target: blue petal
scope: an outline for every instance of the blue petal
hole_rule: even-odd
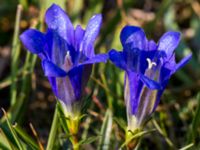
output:
[[[176,68],[174,72],[175,72],[188,63],[188,61],[192,58],[192,54],[189,54],[189,55],[183,58],[176,66]]]
[[[80,65],[91,64],[102,62],[106,63],[106,62],[108,58],[108,54],[100,54],[96,55],[88,60],[83,62],[84,63],[80,63],[82,64]]]
[[[126,47],[128,43],[131,43],[131,48],[137,48],[141,50],[144,50],[146,47],[147,40],[144,32],[140,27],[132,26],[126,26],[122,29],[120,37],[121,41],[122,44],[124,48]]]
[[[82,80],[83,80],[83,66],[77,66],[79,67],[75,67],[71,69],[68,73],[69,78],[73,88],[75,95],[75,96],[78,101],[81,97],[83,90]],[[89,77],[84,77],[84,78],[88,78]]]
[[[57,85],[56,81],[56,77],[48,77],[48,79],[50,83],[52,89],[56,97],[58,97]]]
[[[80,45],[83,39],[85,33],[85,29],[84,31],[80,25],[78,25],[75,30],[75,50],[78,51],[79,51]]]
[[[165,89],[161,89],[163,90],[159,90],[157,94],[156,99],[153,110],[151,111],[154,112],[155,111],[160,101],[160,99]],[[167,80],[166,82],[168,82]]]
[[[175,49],[178,45],[180,41],[181,35],[179,32],[168,31],[170,32],[165,33],[160,39],[158,43],[158,50],[160,50],[165,51],[168,57],[172,57],[171,56],[173,53]]]
[[[126,47],[126,48],[123,52],[124,58],[128,69],[132,71],[139,72],[140,70],[139,65],[140,67],[140,61],[141,53],[142,51],[136,48],[131,49],[131,48]]]
[[[140,101],[139,98],[141,91],[142,88],[144,84],[141,82],[137,73],[129,71],[128,70],[125,74],[125,81],[124,94],[126,105],[127,108],[128,106],[128,112],[131,114],[135,114],[133,115],[137,114],[139,102]]]
[[[89,58],[93,57],[94,55],[94,47],[93,49],[94,42],[96,39],[100,30],[100,28],[102,20],[102,15],[100,14],[96,14],[98,15],[94,15],[90,20],[86,28],[85,34],[82,43],[81,41],[80,50],[81,51]]]
[[[150,89],[153,90],[158,90],[162,89],[162,86],[157,82],[153,80],[152,80],[145,76],[141,74],[140,73],[140,77],[141,81]]]
[[[157,50],[157,44],[152,40],[151,39],[148,43],[148,48],[145,48],[150,51],[155,50]]]
[[[45,76],[52,77],[65,77],[67,74],[64,70],[60,68],[56,65],[50,61],[48,60],[44,60],[42,61],[42,65],[45,75]]]
[[[71,110],[73,105],[77,99],[76,100],[75,93],[75,92],[73,88],[70,80],[68,76],[67,76],[63,78],[56,78],[56,90],[58,91],[56,91],[58,99],[62,101],[66,106],[69,112],[73,112],[73,110]]]
[[[55,64],[59,66],[62,66],[64,64],[64,60],[68,50],[69,52],[73,63],[75,62],[78,56],[78,52],[75,51],[73,47],[74,46],[69,45],[55,30],[49,29],[48,30],[46,36],[47,41],[48,45],[48,49],[46,51],[48,54],[51,61]]]
[[[34,29],[30,29],[28,30],[27,30],[20,35],[20,39],[25,47],[31,52],[37,54],[38,54],[44,51],[45,41],[45,35],[42,33]]]
[[[74,41],[74,29],[72,24],[69,18],[65,12],[59,6],[55,4],[53,4],[46,12],[45,17],[45,21],[50,29],[56,30],[61,37],[65,39],[68,43],[73,45]]]
[[[171,69],[167,68],[164,66],[162,66],[160,70],[160,75],[159,80],[162,85],[163,88],[165,88],[166,84],[165,86],[165,81],[168,80],[169,80],[169,79],[172,74],[172,73]]]
[[[126,70],[126,63],[123,52],[119,52],[115,50],[110,50],[108,54],[109,54],[109,58],[112,62],[113,63],[118,67],[121,69]]]

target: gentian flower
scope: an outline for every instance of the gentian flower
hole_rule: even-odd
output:
[[[34,29],[29,29],[21,34],[20,38],[25,47],[32,53],[36,54],[40,57],[42,62],[42,66],[44,73],[48,78],[54,93],[61,103],[67,115],[72,117],[78,115],[81,108],[82,99],[83,92],[86,85],[90,76],[92,69],[92,64],[102,62],[106,62],[107,58],[107,54],[101,54],[95,55],[94,50],[94,43],[97,36],[99,32],[102,20],[102,15],[100,14],[95,15],[90,19],[88,24],[85,30],[79,25],[74,28],[69,18],[65,12],[57,5],[53,4],[46,12],[45,17],[45,21],[47,25],[47,29],[46,34]]]
[[[152,40],[148,41],[143,30],[141,28],[133,26],[125,26],[121,32],[120,38],[123,47],[123,51],[119,52],[115,50],[109,51],[109,58],[116,66],[125,71],[125,77],[124,94],[126,107],[127,111],[128,129],[132,131],[143,128],[144,125],[151,115],[155,110],[160,100],[162,94],[165,89],[170,78],[176,71],[182,67],[188,62],[191,57],[191,54],[182,59],[179,63],[176,63],[175,58],[174,49],[178,46],[180,39],[180,33],[176,32],[170,31],[164,34],[160,39],[157,44]]]

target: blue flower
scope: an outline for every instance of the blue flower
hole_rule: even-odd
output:
[[[79,25],[74,28],[69,18],[65,12],[57,5],[53,4],[46,12],[45,17],[45,21],[47,25],[47,29],[46,34],[34,29],[29,29],[21,34],[20,38],[25,47],[31,52],[38,55],[42,61],[42,65],[45,75],[49,80],[54,93],[64,106],[68,114],[72,115],[80,110],[80,104],[83,92],[86,85],[90,76],[92,69],[92,64],[102,62],[106,62],[107,58],[107,54],[101,54],[95,55],[94,50],[94,42],[98,35],[100,28],[102,20],[102,15],[100,14],[95,15],[90,19],[88,24],[85,30]]]
[[[152,40],[148,41],[143,30],[141,28],[133,26],[125,26],[121,32],[120,38],[123,47],[123,51],[119,52],[115,50],[109,51],[109,59],[118,67],[125,71],[125,77],[124,94],[127,111],[128,125],[128,129],[133,130],[138,128],[142,128],[145,123],[152,113],[156,108],[160,100],[160,98],[172,74],[173,74],[190,60],[191,54],[182,59],[179,63],[176,63],[175,58],[174,49],[178,46],[180,39],[180,33],[171,31],[166,33],[162,36],[157,44]]]

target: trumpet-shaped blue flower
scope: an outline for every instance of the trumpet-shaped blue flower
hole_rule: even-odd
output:
[[[174,49],[178,46],[180,39],[180,33],[171,31],[166,33],[162,36],[157,44],[153,40],[148,41],[143,30],[141,28],[133,26],[125,26],[121,32],[120,38],[123,47],[123,51],[119,52],[115,50],[111,50],[109,53],[109,59],[118,67],[125,71],[125,77],[124,94],[127,111],[128,125],[128,129],[133,130],[137,128],[141,128],[156,108],[160,100],[160,98],[172,74],[173,74],[179,69],[187,63],[191,57],[191,55],[189,55],[184,58],[178,63],[176,63],[175,58]]]
[[[57,5],[53,4],[46,12],[45,21],[47,25],[47,29],[46,34],[34,29],[29,29],[21,34],[20,38],[25,47],[31,52],[38,55],[42,61],[42,65],[45,75],[49,80],[54,93],[64,106],[68,114],[72,115],[80,110],[80,106],[81,99],[83,92],[83,88],[85,87],[91,73],[92,68],[92,64],[102,62],[106,62],[107,58],[107,54],[102,54],[94,55],[94,43],[97,36],[99,32],[102,20],[101,14],[94,15],[90,20],[85,30],[79,25],[74,28],[69,18],[65,12]]]

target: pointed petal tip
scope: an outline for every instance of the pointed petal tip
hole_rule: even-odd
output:
[[[91,23],[94,24],[96,24],[96,26],[100,26],[102,22],[102,14],[94,14],[90,19],[88,23],[89,24],[91,25]]]
[[[176,66],[174,72],[178,71],[178,70],[188,63],[192,57],[192,53],[190,53],[190,54],[183,58]]]
[[[90,19],[86,28],[84,36],[82,42],[80,44],[80,51],[81,51],[89,58],[93,57],[94,55],[94,43],[99,33],[102,21],[102,17],[101,14],[96,14],[98,15],[95,15],[91,18]]]
[[[102,14],[95,14],[90,18],[92,19],[96,19],[100,21],[102,20]]]
[[[60,9],[62,8],[58,5],[54,3],[46,10],[48,11],[49,10],[53,10]]]

